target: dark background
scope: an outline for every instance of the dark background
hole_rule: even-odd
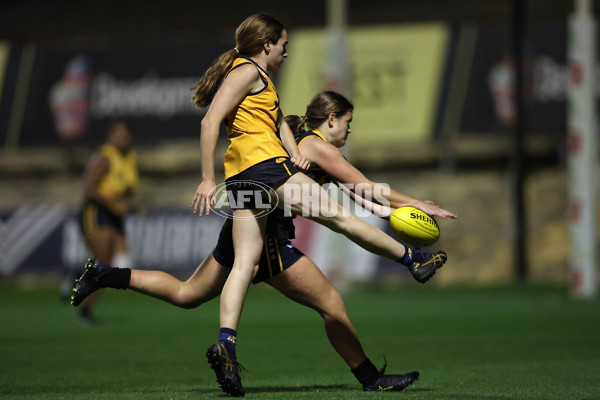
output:
[[[204,33],[211,34],[222,31],[228,34],[247,16],[253,13],[266,11],[278,18],[289,28],[324,25],[326,21],[326,0],[285,1],[267,1],[263,0],[222,2],[218,1],[181,1],[85,0],[79,1],[57,0],[50,1],[30,0],[2,0],[0,4],[0,37],[17,41],[24,41],[43,38],[47,39],[76,34],[94,35],[113,34],[133,40],[150,38],[172,33]],[[505,22],[510,20],[514,1],[508,0],[378,0],[372,1],[348,0],[348,24],[391,23],[442,20],[453,25],[467,21],[480,22]],[[524,3],[527,20],[535,21],[554,22],[564,21],[566,16],[572,11],[574,2],[565,0],[531,0]]]

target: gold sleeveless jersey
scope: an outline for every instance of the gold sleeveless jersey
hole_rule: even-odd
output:
[[[238,57],[233,63],[230,71],[242,65],[253,64],[257,68],[265,86],[262,90],[249,93],[243,100],[226,118],[226,128],[230,144],[225,155],[225,179],[232,177],[252,166],[266,160],[278,157],[289,157],[279,137],[279,98],[275,87],[264,70],[250,59],[243,57]]]
[[[100,154],[108,158],[109,164],[109,168],[108,173],[101,178],[98,189],[99,193],[103,196],[109,199],[114,199],[131,192],[137,185],[139,180],[137,166],[137,156],[136,152],[131,150],[125,155],[113,145],[109,144],[105,144],[99,149]]]

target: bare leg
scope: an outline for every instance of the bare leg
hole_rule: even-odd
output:
[[[197,307],[219,295],[230,271],[229,269],[220,265],[211,254],[197,268],[190,278],[184,282],[162,271],[139,270],[132,270],[130,279],[129,288],[140,293],[163,300],[176,306],[188,309]]]
[[[254,218],[256,210],[234,210],[233,237],[235,256],[233,268],[223,287],[220,302],[220,327],[237,330],[247,291],[253,277],[256,273],[263,247],[263,242],[266,223],[266,217]]]
[[[344,360],[350,368],[356,368],[365,360],[366,356],[355,331],[346,312],[342,296],[333,286],[314,263],[308,257],[304,256],[291,267],[266,282],[289,298],[299,303],[314,309],[322,316],[326,332],[330,343]]]
[[[279,198],[291,203],[290,190],[294,184],[319,194],[317,199],[313,199],[313,196],[300,196],[300,201],[293,205],[292,210],[295,214],[300,214],[304,211],[310,210],[308,218],[337,232],[341,233],[360,246],[373,253],[397,261],[405,255],[405,246],[374,226],[358,218],[332,199],[324,189],[311,179],[302,173],[296,173],[282,185],[277,188],[276,192]],[[328,216],[323,210],[329,210],[332,215]],[[283,202],[279,201],[279,206],[283,208]],[[288,189],[286,194],[286,186]]]

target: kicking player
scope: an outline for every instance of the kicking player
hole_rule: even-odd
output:
[[[311,186],[318,197],[301,196],[300,201],[292,204],[292,212],[301,213],[303,209],[314,210],[308,218],[344,235],[368,251],[407,265],[444,264],[446,253],[431,254],[412,251],[376,227],[347,212],[314,181],[297,170],[305,170],[310,166],[300,152],[289,127],[282,117],[277,92],[266,71],[277,71],[288,55],[286,49],[288,34],[283,24],[267,14],[256,14],[245,19],[236,30],[236,47],[221,55],[205,73],[196,87],[193,99],[199,107],[210,106],[201,123],[202,180],[192,200],[193,211],[202,216],[215,203],[215,187],[214,162],[220,123],[225,120],[230,144],[225,154],[225,182],[232,185],[231,190],[235,203],[233,226],[233,241],[236,257],[220,297],[220,321],[219,342],[210,346],[209,360],[215,370],[225,362],[215,350],[225,343],[230,360],[236,360],[235,346],[238,326],[248,288],[253,278],[255,267],[259,263],[263,246],[267,220],[254,198],[244,204],[243,196],[238,196],[237,182],[253,181],[271,188],[284,203],[291,203],[291,191],[298,187]],[[225,379],[219,383],[227,394],[240,393],[237,383]],[[444,214],[440,208],[430,205],[430,215]],[[324,209],[335,211],[323,213]]]
[[[317,311],[323,317],[326,332],[331,343],[348,365],[366,390],[401,390],[418,378],[417,372],[399,375],[386,375],[376,369],[366,356],[346,313],[342,297],[311,260],[294,247],[290,241],[294,236],[294,226],[291,218],[284,218],[282,210],[275,210],[270,214],[266,230],[265,245],[253,283],[264,281],[288,297]],[[102,263],[87,263],[88,275],[81,278],[73,297],[73,302],[76,306],[82,297],[99,286],[127,288],[158,298],[184,308],[194,308],[218,295],[233,264],[234,254],[232,235],[232,221],[228,220],[223,227],[215,250],[186,282],[182,282],[168,274],[160,271],[132,270],[115,270]],[[353,106],[346,98],[334,92],[324,92],[315,96],[307,108],[307,114],[301,117],[295,116],[285,118],[296,133],[300,150],[308,154],[313,166],[308,173],[311,178],[323,184],[332,180],[346,183],[375,185],[343,158],[338,149],[344,145],[350,130]],[[218,381],[231,382],[229,390],[233,395],[243,393],[243,387],[236,369],[227,369],[226,365],[235,364],[224,341],[208,349],[217,360],[216,372]],[[433,276],[445,259],[440,258],[437,262],[422,265],[414,264],[408,267],[415,279],[423,283]],[[430,203],[420,201],[392,190],[388,196],[395,207],[410,205],[428,209]],[[388,207],[370,203],[356,196],[356,200],[383,217],[389,217],[392,210]],[[303,131],[305,124],[315,129]],[[447,216],[456,217],[452,213],[445,211]]]

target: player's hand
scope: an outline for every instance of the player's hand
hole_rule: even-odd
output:
[[[294,166],[303,172],[305,172],[309,169],[310,165],[310,163],[306,158],[301,155],[297,155],[299,156],[292,156],[290,159]]]
[[[198,216],[203,216],[205,210],[208,216],[210,212],[210,206],[214,204],[215,200],[215,188],[216,186],[214,181],[207,181],[203,180],[198,187],[195,193],[191,206],[193,209],[193,213],[198,212]]]
[[[457,215],[447,210],[442,209],[441,207],[437,205],[433,202],[429,200],[424,201],[419,201],[413,206],[431,216],[435,216],[443,218],[457,218]]]

